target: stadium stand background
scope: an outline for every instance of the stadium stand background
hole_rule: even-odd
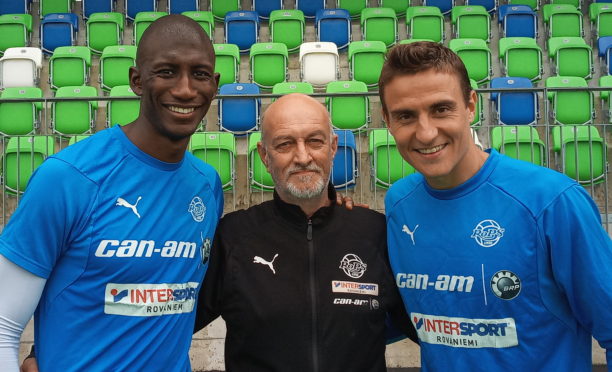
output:
[[[457,8],[454,18],[450,11],[443,19],[443,31],[437,35],[444,38],[444,42],[460,52],[470,47],[465,57],[474,69],[481,67],[480,71],[470,71],[481,84],[477,85],[481,99],[482,116],[474,128],[483,147],[496,146],[501,139],[509,140],[505,148],[509,153],[517,142],[514,131],[527,140],[527,145],[521,145],[521,155],[555,169],[561,169],[562,157],[555,150],[555,132],[563,142],[571,159],[571,147],[578,143],[566,140],[573,134],[575,127],[561,124],[568,113],[559,111],[554,120],[547,114],[554,108],[547,104],[549,95],[554,99],[554,93],[543,91],[548,77],[555,76],[553,69],[558,58],[549,57],[548,33],[561,32],[560,51],[570,42],[580,42],[562,34],[578,21],[580,37],[588,47],[577,47],[578,53],[591,48],[593,58],[592,73],[589,79],[579,82],[589,88],[587,95],[570,95],[566,102],[558,104],[559,110],[586,99],[587,105],[592,104],[593,114],[586,112],[586,118],[593,126],[580,126],[581,143],[586,143],[586,157],[591,158],[582,182],[599,205],[606,228],[611,232],[609,171],[611,134],[608,102],[601,101],[600,77],[610,74],[609,62],[598,58],[599,48],[589,12],[590,2],[582,1],[580,10],[544,10],[544,2],[534,14],[538,32],[535,45],[542,50],[542,76],[533,84],[537,89],[509,95],[505,92],[493,94],[489,88],[527,87],[531,84],[519,79],[497,79],[489,84],[490,78],[504,77],[504,63],[500,63],[499,39],[503,36],[496,11],[482,13],[474,4],[489,4],[472,0],[470,9]],[[2,227],[14,211],[31,169],[47,155],[82,137],[65,133],[101,131],[107,127],[108,95],[130,95],[119,87],[113,91],[109,88],[118,82],[99,80],[102,59],[130,55],[134,49],[112,50],[103,58],[98,54],[92,55],[88,86],[93,88],[72,89],[59,87],[68,83],[80,86],[78,74],[59,77],[49,80],[51,64],[63,56],[81,53],[83,48],[54,49],[73,34],[75,40],[69,41],[75,46],[87,46],[86,27],[81,1],[72,2],[71,11],[75,16],[49,16],[43,21],[39,15],[42,3],[35,1],[30,4],[29,13],[32,17],[31,36],[28,46],[47,49],[49,54],[42,57],[39,81],[35,86],[41,91],[22,88],[3,90],[0,99],[0,133],[15,131],[15,135],[1,135],[2,155]],[[375,164],[369,150],[370,144],[381,144],[378,149],[382,156],[391,150],[381,117],[375,82],[368,69],[350,72],[349,55],[354,58],[365,47],[359,15],[355,16],[350,22],[352,47],[344,47],[338,54],[338,69],[330,73],[343,83],[315,88],[313,92],[324,103],[328,98],[338,117],[334,124],[339,127],[357,129],[340,137],[346,145],[341,165],[350,165],[353,156],[358,173],[342,172],[335,174],[336,184],[348,183],[341,191],[377,210],[384,211],[383,201],[386,188],[392,179],[412,170],[395,157],[393,165]],[[212,144],[215,149],[207,152],[207,161],[234,162],[233,171],[220,166],[220,173],[226,181],[226,213],[272,198],[266,174],[251,177],[249,171],[258,168],[248,166],[253,159],[249,155],[255,136],[250,140],[242,133],[232,136],[209,134],[220,130],[219,115],[220,107],[225,107],[222,128],[244,131],[257,124],[253,119],[232,116],[236,111],[247,115],[252,107],[235,109],[246,101],[225,100],[214,102],[202,128],[206,133],[197,135],[191,145],[195,154]],[[194,370],[223,370],[224,325],[221,319],[194,336],[191,357]],[[253,55],[270,65],[283,65],[283,55],[287,53],[287,81],[294,83],[301,82],[299,42],[294,35],[286,34],[285,47],[260,45],[254,49]],[[220,91],[221,97],[231,94],[242,94],[261,91],[261,113],[270,102],[271,84],[286,72],[280,71],[256,70],[253,79],[262,86],[258,89],[250,85],[228,85]],[[404,341],[387,347],[388,367],[417,367],[420,362],[417,348]],[[131,7],[128,13],[135,21],[126,21],[122,31],[123,45],[132,45],[142,32],[142,26],[161,15],[151,13],[138,17]],[[397,17],[396,37],[370,29],[365,37],[382,38],[385,47],[407,37],[406,14]],[[520,108],[531,106],[537,111],[530,119],[513,117],[514,109],[498,117],[491,97],[507,107]],[[34,130],[6,128],[22,115],[28,116],[40,109],[39,124]],[[240,32],[253,25],[239,23],[245,20],[253,22],[251,0],[240,0],[241,9],[248,12],[231,17]],[[251,83],[249,52],[239,54],[238,83]],[[304,24],[304,42],[316,42],[317,36],[313,18],[307,18]],[[267,19],[259,19],[259,43],[271,42],[271,30]],[[212,31],[214,44],[226,44],[223,20],[217,20]],[[366,11],[368,16],[384,28],[391,18],[385,18],[388,12]],[[73,114],[81,111],[85,118],[79,123],[61,120],[61,110]],[[22,339],[22,358],[34,338],[30,324]],[[343,37],[337,30],[342,21],[340,14],[335,14],[331,37],[340,43]],[[286,84],[275,88],[275,94],[303,88],[302,84]],[[236,55],[232,47],[216,48],[218,56],[229,59]],[[602,350],[594,343],[594,364],[606,363]],[[125,106],[122,110],[132,111],[135,101],[113,101],[112,105]],[[299,15],[288,13],[272,15],[273,19],[288,17],[299,23]],[[573,82],[572,78],[550,81],[550,86],[563,86]],[[544,13],[562,14],[557,22],[545,22]],[[478,58],[489,48],[491,55],[490,67]],[[0,48],[8,42],[7,33],[2,33],[2,19],[0,14]],[[126,14],[125,2],[117,0],[114,12]],[[368,122],[346,117],[353,115],[362,118],[367,108],[371,114]],[[158,0],[157,11],[167,11],[168,0]],[[209,10],[211,0],[200,0],[199,11]],[[520,130],[498,124],[498,120],[504,123],[521,122]],[[295,9],[295,0],[282,0],[284,9]],[[373,8],[380,6],[379,0],[362,0],[363,4]],[[566,172],[580,163],[580,159],[566,161]],[[345,6],[350,7],[362,2],[355,0],[338,0]],[[462,24],[462,12],[478,14]],[[326,8],[336,8],[336,0],[327,0]],[[538,72],[532,64],[518,65],[525,69]],[[62,69],[80,71],[69,62]],[[2,6],[22,0],[0,0]],[[454,40],[456,36],[469,37],[469,42]],[[235,42],[250,44],[244,37],[239,37]],[[412,7],[423,5],[421,0],[413,0]],[[464,0],[457,0],[455,7],[465,6]],[[352,77],[359,78],[362,83],[348,82]],[[436,37],[436,32],[430,29],[427,36]],[[98,108],[90,118],[90,106]],[[19,166],[20,172],[10,170],[10,166]],[[32,141],[31,133],[43,136]],[[558,67],[573,69],[574,63]],[[428,1],[429,5],[436,3],[443,5],[443,1]],[[347,97],[346,92],[362,92]],[[460,27],[455,31],[453,17]],[[287,23],[284,30],[296,28]],[[87,16],[95,20],[97,16],[93,16],[86,10]],[[381,59],[374,55],[369,63]],[[481,30],[488,25],[490,34]],[[52,0],[43,0],[46,8]],[[28,99],[38,101],[33,107]],[[381,47],[375,42],[370,42],[370,46]],[[96,49],[96,41],[92,41],[91,48]],[[554,29],[546,25],[553,23],[557,25]],[[503,137],[492,138],[503,131]],[[401,2],[386,1],[388,5]],[[529,43],[524,40],[512,44]],[[312,81],[322,77],[316,74]],[[593,162],[600,153],[602,158]],[[310,1],[301,0],[303,6]],[[41,24],[45,28],[41,36]],[[117,120],[129,120],[129,116]],[[232,1],[222,0],[226,5]],[[480,42],[478,38],[490,40]]]

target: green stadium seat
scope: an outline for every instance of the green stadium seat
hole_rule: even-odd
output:
[[[399,41],[399,44],[410,44],[416,42],[424,41],[431,42],[435,42],[434,40],[428,39],[405,39]]]
[[[594,71],[592,51],[591,47],[580,37],[559,37],[557,38],[549,38],[548,43],[549,57],[551,58],[554,73],[559,76],[574,76],[581,77],[585,79],[590,79]]]
[[[71,4],[73,0],[39,0],[39,13],[40,19],[49,14],[56,13],[71,13]],[[12,0],[6,0],[9,1],[14,1]]]
[[[480,85],[487,83],[490,79],[492,74],[491,56],[491,52],[484,40],[480,39],[452,39],[449,44],[449,48],[459,55],[459,56],[464,63],[468,72],[469,77],[474,80]]]
[[[604,75],[599,78],[599,87],[607,87],[611,88],[610,90],[604,91],[599,92],[602,103],[602,109],[606,115],[609,123],[612,123],[612,100],[609,98],[612,92],[612,75]]]
[[[209,2],[211,11],[215,19],[220,22],[223,22],[225,17],[226,13],[233,11],[237,11],[241,9],[240,0],[210,0]]]
[[[476,5],[471,6],[456,6],[452,8],[451,15],[451,22],[453,26],[455,38],[472,39],[480,39],[489,42],[491,30],[490,29],[490,16],[486,9],[482,6]]]
[[[252,45],[250,52],[250,80],[262,88],[271,89],[277,83],[286,81],[288,78],[288,51],[286,45],[281,43],[256,43]]]
[[[539,8],[540,3],[539,0],[508,0],[508,4],[513,5],[525,5],[530,6],[532,10],[537,11]]]
[[[4,156],[0,164],[2,168],[2,179],[5,192],[10,195],[15,195],[22,194],[25,190],[28,182],[33,172],[46,158],[54,153],[54,140],[52,136],[46,136],[34,135],[36,136],[18,137],[10,137],[5,144]]]
[[[579,91],[564,90],[562,91],[547,91],[547,101],[549,105],[548,111],[552,117],[554,124],[567,124],[574,125],[591,124],[595,114],[593,92],[585,90]],[[585,88],[589,86],[584,78],[567,76],[555,76],[546,79],[545,84],[546,88],[569,88],[574,87]]]
[[[18,135],[33,134],[39,126],[39,114],[42,108],[42,102],[4,102],[0,104],[0,134],[5,135]],[[41,89],[36,87],[11,87],[3,90],[0,96],[1,99],[33,98],[42,98],[43,94]]]
[[[474,118],[470,126],[473,128],[477,129],[481,127],[484,120],[484,112],[483,97],[481,93],[477,93],[477,101]],[[474,79],[470,79],[470,83],[473,90],[478,90],[478,84]]]
[[[0,16],[0,35],[3,35],[0,39],[0,57],[7,48],[16,47],[23,47],[28,46],[31,37],[32,25],[32,16],[28,14],[5,14]]]
[[[113,87],[119,85],[129,85],[129,68],[135,66],[136,52],[136,47],[129,45],[117,45],[115,46],[109,46],[104,48],[100,61],[100,86],[103,90],[108,91]]]
[[[271,175],[267,170],[257,150],[257,144],[261,139],[261,132],[253,132],[249,135],[248,142],[248,153],[249,179],[249,184],[252,189],[263,191],[273,191],[274,187],[274,182]]]
[[[354,19],[359,18],[363,9],[367,7],[369,1],[365,0],[336,0],[336,4],[335,8],[339,8],[348,10],[350,15]]]
[[[546,4],[543,8],[543,21],[548,27],[548,37],[581,37],[584,35],[582,21],[582,13],[573,6],[566,4]]]
[[[581,9],[581,0],[550,0],[550,3],[555,5],[562,4],[571,5],[575,7],[579,10]]]
[[[330,114],[332,125],[337,129],[342,129],[355,131],[366,129],[370,122],[370,118],[369,99],[367,95],[345,97],[339,96],[331,96],[326,98],[326,105]],[[367,85],[360,81],[337,81],[328,83],[325,93],[367,93],[368,89]]]
[[[553,145],[553,149],[560,171],[585,186],[604,182],[607,169],[606,154],[606,145],[604,140],[600,135],[596,127],[592,125],[584,125],[582,126],[557,126],[552,128]]]
[[[54,90],[63,86],[74,86],[87,85],[89,80],[89,73],[91,65],[91,50],[84,46],[66,46],[64,47],[57,47],[54,52],[49,61],[49,81],[50,87]]]
[[[380,7],[393,9],[397,17],[401,17],[405,15],[407,11],[411,4],[411,0],[378,0],[378,6]]]
[[[397,18],[393,9],[389,8],[364,8],[361,12],[361,20],[362,40],[371,41],[382,41],[386,46],[388,48],[392,46],[398,41],[397,22]]]
[[[298,52],[304,40],[305,24],[305,20],[303,12],[300,10],[275,10],[270,13],[269,22],[270,36],[271,42],[285,44],[289,53]]]
[[[156,20],[168,14],[169,13],[163,12],[140,12],[136,14],[133,26],[133,35],[134,45],[137,46],[145,30]]]
[[[504,126],[496,126],[491,129],[491,146],[501,153],[513,158],[518,159],[542,166],[546,166],[545,160],[546,154],[546,147],[544,143],[540,138],[536,129],[530,126]]]
[[[387,129],[372,129],[369,133],[369,153],[371,165],[371,171],[372,187],[377,187],[386,189],[390,187],[393,183],[406,176],[417,172],[410,164],[403,160],[397,148],[396,142]]]
[[[383,41],[354,41],[349,44],[348,52],[349,68],[349,73],[352,80],[362,81],[369,87],[376,87],[385,60],[387,48]]]
[[[89,138],[92,135],[77,135],[73,136],[70,136],[68,143],[68,146],[76,143],[85,139]]]
[[[214,41],[214,27],[215,29],[214,21],[214,17],[212,12],[208,11],[187,11],[180,13],[194,20],[199,24],[200,24],[207,34],[212,41]]]
[[[51,125],[53,132],[62,135],[72,135],[90,133],[94,131],[95,125],[96,111],[98,107],[97,101],[78,101],[60,100],[52,103],[52,120]],[[91,97],[98,97],[97,88],[89,86],[75,86],[71,87],[59,87],[55,96],[56,98]]]
[[[602,37],[608,36],[612,36],[612,3],[591,3],[589,7],[589,14],[591,22],[591,30],[593,39],[596,40]]]
[[[512,37],[510,38],[500,38],[499,43],[499,51],[500,65],[505,76],[520,77],[528,78],[534,82],[539,81],[542,77],[543,72],[542,51],[535,39],[524,37]]]
[[[222,186],[224,191],[230,190],[234,187],[235,175],[236,151],[236,146],[234,134],[226,132],[208,132],[204,133],[195,133],[192,135],[189,147],[189,151],[195,156],[210,165],[216,170],[220,177]]]
[[[277,95],[284,95],[294,93],[300,93],[310,95],[314,93],[314,88],[310,83],[306,82],[282,82],[274,85],[272,90],[272,94]]]
[[[140,103],[138,99],[134,100],[117,100],[109,101],[107,105],[106,118],[106,126],[109,127],[116,125],[116,124],[123,125],[130,123],[138,117],[140,110]],[[112,88],[109,95],[111,97],[138,97],[132,90],[129,85],[120,85]]]
[[[239,82],[240,62],[240,52],[238,46],[234,44],[214,44],[215,58],[215,72],[220,74],[219,87],[226,84]]]
[[[109,12],[107,13],[93,13],[86,22],[87,38],[87,46],[91,49],[92,53],[101,54],[106,46],[122,45],[122,38],[125,20],[123,13]]]
[[[437,42],[444,42],[444,17],[438,7],[432,6],[417,6],[408,8],[406,12],[407,35],[411,39],[420,39],[431,40]]]

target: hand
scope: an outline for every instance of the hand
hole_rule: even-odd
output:
[[[37,361],[35,357],[29,357],[24,360],[20,368],[20,372],[39,372]]]
[[[369,208],[369,204],[358,203],[354,203],[352,197],[348,196],[344,196],[340,193],[337,193],[336,201],[337,205],[341,206],[344,205],[347,210],[352,210],[353,206],[357,206],[365,208]]]

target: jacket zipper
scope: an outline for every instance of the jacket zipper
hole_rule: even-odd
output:
[[[312,238],[312,221],[308,219],[307,235],[309,258],[309,272],[310,276],[309,281],[310,286],[312,321],[311,325],[312,333],[312,372],[319,372],[318,348],[317,313],[316,285],[315,274],[315,257],[314,246]]]

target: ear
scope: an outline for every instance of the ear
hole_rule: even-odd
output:
[[[214,90],[218,90],[219,86],[220,77],[220,73],[214,73],[214,77],[216,89]]]
[[[469,113],[468,115],[469,121],[468,125],[472,123],[475,117],[477,104],[478,100],[478,96],[476,92],[477,91],[472,90],[470,94],[470,97],[467,106]]]
[[[332,133],[331,143],[332,157],[331,156],[332,160],[333,163],[333,158],[334,158],[337,151],[338,145],[338,135],[333,132]]]
[[[388,112],[384,109],[382,109],[382,118],[385,125],[390,133],[392,133],[392,128],[390,124]]]
[[[131,66],[129,70],[129,83],[130,87],[134,93],[138,96],[142,96],[142,87],[141,76],[139,71],[135,66]]]
[[[262,142],[260,140],[257,144],[257,150],[262,161],[266,167],[269,173],[269,160],[267,154],[267,152]]]

